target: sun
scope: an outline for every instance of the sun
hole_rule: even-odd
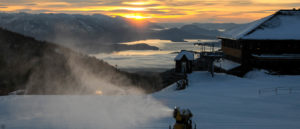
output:
[[[137,20],[142,20],[152,18],[149,16],[144,16],[140,14],[127,14],[125,15],[124,16],[124,17]]]
[[[98,95],[102,95],[104,93],[100,90],[96,90],[95,94]]]

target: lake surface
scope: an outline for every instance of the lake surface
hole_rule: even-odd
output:
[[[131,45],[144,43],[149,45],[158,47],[160,49],[158,50],[133,50],[123,51],[111,53],[104,53],[94,54],[90,56],[95,56],[96,58],[101,59],[107,62],[112,65],[117,66],[119,69],[129,71],[129,72],[144,71],[159,72],[164,71],[168,69],[174,68],[175,66],[174,58],[176,57],[177,53],[174,52],[179,52],[182,50],[184,50],[201,51],[201,48],[199,46],[195,46],[194,43],[201,42],[218,42],[218,40],[191,39],[186,39],[185,41],[187,42],[173,42],[169,40],[150,39],[148,40],[143,40],[131,42],[125,42],[121,44],[124,44]],[[219,47],[216,47],[215,50],[219,49]]]

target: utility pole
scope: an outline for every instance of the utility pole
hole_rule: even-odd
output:
[[[214,76],[214,63],[213,65],[214,61],[214,58],[212,57],[210,57],[210,71],[213,78]]]

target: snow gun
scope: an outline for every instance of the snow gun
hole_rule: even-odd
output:
[[[192,119],[191,119],[193,115],[192,114],[190,110],[188,109],[181,109],[178,107],[176,107],[174,108],[173,117],[176,121],[176,122],[173,126],[173,128],[170,127],[172,126],[169,126],[169,129],[193,129],[192,125],[193,123],[192,124]],[[194,129],[196,129],[196,123],[194,126]]]

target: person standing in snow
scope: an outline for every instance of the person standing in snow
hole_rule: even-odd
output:
[[[188,80],[186,72],[184,75],[184,79],[186,83],[186,86],[188,86]]]

